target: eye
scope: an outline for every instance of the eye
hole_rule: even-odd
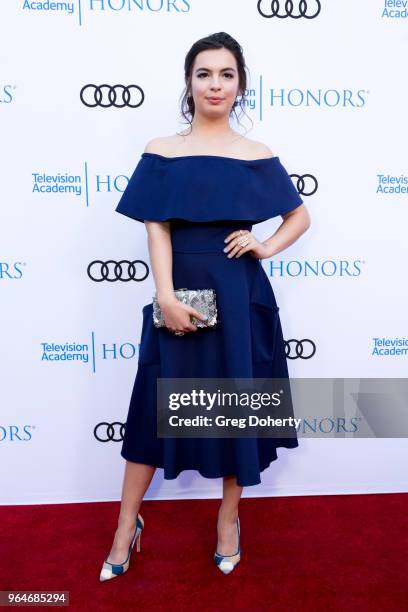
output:
[[[234,74],[232,73],[224,73],[224,76],[230,79],[234,78]],[[208,73],[199,73],[198,75],[197,73],[197,78],[199,78],[203,77],[208,76]]]

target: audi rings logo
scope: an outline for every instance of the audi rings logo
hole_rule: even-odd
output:
[[[87,84],[80,90],[80,99],[84,105],[91,108],[99,106],[105,108],[113,106],[117,108],[122,108],[126,106],[132,108],[137,108],[144,102],[144,92],[138,85],[132,84],[127,86],[118,84],[112,86],[107,84],[98,85],[92,84]]]
[[[282,19],[290,17],[294,19],[298,19],[302,17],[308,19],[313,19],[317,17],[321,10],[321,2],[318,0],[309,1],[303,0],[299,0],[296,2],[289,0],[282,1],[276,0],[258,0],[257,5],[257,10],[262,17],[267,18],[277,17]]]
[[[119,442],[123,440],[124,433],[125,429],[125,424],[120,422],[114,422],[110,423],[106,422],[101,422],[96,425],[94,429],[94,436],[98,441],[103,442],[108,442],[110,441]]]
[[[106,262],[99,260],[95,260],[90,263],[87,268],[87,273],[89,278],[96,282],[108,281],[109,282],[121,281],[126,282],[132,280],[140,282],[146,279],[149,273],[149,268],[145,261],[139,260],[130,261],[124,260],[117,262],[113,260],[107,260]]]
[[[285,353],[287,358],[293,360],[298,358],[305,359],[309,359],[315,355],[316,351],[316,345],[312,340],[308,339],[296,340],[298,339],[291,339],[284,342],[285,348]]]
[[[317,192],[318,185],[318,181],[313,175],[309,174],[297,175],[299,174],[290,174],[291,178],[296,178],[295,186],[299,194],[305,196],[310,196]]]

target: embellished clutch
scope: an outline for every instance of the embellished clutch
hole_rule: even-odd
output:
[[[176,298],[180,301],[191,306],[203,314],[207,315],[208,319],[204,322],[191,315],[191,322],[199,328],[215,328],[217,323],[216,292],[212,289],[192,289],[182,288],[174,291]],[[153,298],[153,322],[156,327],[165,327],[165,322],[156,295]]]

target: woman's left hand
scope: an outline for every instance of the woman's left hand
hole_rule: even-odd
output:
[[[238,258],[244,253],[249,252],[254,258],[261,259],[268,257],[266,250],[266,246],[255,238],[249,230],[236,230],[227,236],[225,240],[227,244],[223,251],[228,254],[226,255],[230,258],[234,256]]]

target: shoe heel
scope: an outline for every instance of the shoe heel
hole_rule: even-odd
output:
[[[215,551],[214,556],[214,561],[218,568],[225,574],[229,573],[237,566],[241,559],[240,533],[240,522],[238,517],[236,523],[237,527],[238,539],[238,549],[236,553],[232,555],[222,555]]]
[[[140,514],[137,514],[136,525],[134,535],[129,546],[127,558],[123,563],[112,564],[105,559],[100,574],[100,581],[107,581],[125,573],[129,567],[131,554],[136,543],[136,550],[140,552],[141,545],[140,544],[141,536],[144,526],[144,521]]]

